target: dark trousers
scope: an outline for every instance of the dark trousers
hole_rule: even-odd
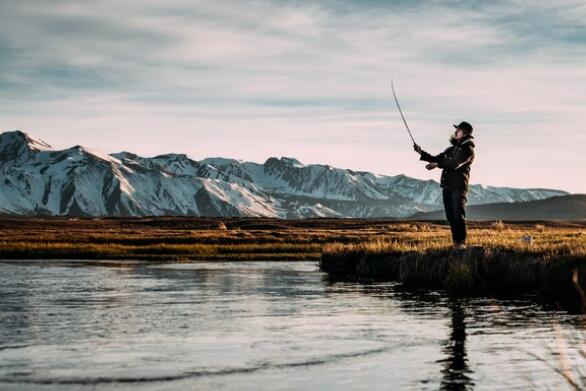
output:
[[[467,193],[465,190],[454,188],[443,188],[443,201],[446,217],[450,225],[453,242],[456,244],[464,244],[466,240],[467,231],[466,231],[465,210],[467,199]]]

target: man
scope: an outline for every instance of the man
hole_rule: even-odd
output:
[[[446,217],[450,225],[454,247],[458,249],[465,249],[466,235],[465,211],[469,182],[470,168],[474,158],[474,145],[472,133],[473,127],[466,121],[454,126],[456,131],[450,138],[451,146],[437,156],[431,155],[423,150],[415,143],[414,150],[420,154],[420,159],[429,163],[426,167],[429,171],[440,167],[442,171],[440,184],[442,188],[443,201]]]

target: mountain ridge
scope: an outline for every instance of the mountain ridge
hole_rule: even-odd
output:
[[[0,134],[0,213],[32,215],[117,216],[185,215],[192,216],[257,216],[287,218],[320,217],[407,217],[419,211],[431,211],[441,206],[441,190],[437,181],[412,178],[402,174],[390,176],[339,168],[321,164],[305,164],[292,157],[269,157],[263,164],[221,157],[211,157],[197,161],[182,153],[168,153],[150,157],[143,157],[128,151],[107,154],[79,145],[56,151],[47,143],[19,130]],[[471,185],[469,197],[470,204],[480,204],[537,200],[569,193],[554,189],[521,189],[480,185]]]

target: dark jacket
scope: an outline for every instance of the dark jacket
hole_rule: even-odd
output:
[[[468,191],[470,171],[471,164],[474,158],[474,149],[475,145],[473,139],[471,135],[459,142],[451,138],[452,146],[448,148],[442,153],[436,156],[431,155],[425,151],[421,151],[421,155],[420,160],[426,161],[432,163],[438,163],[439,168],[443,169],[440,182],[441,188],[451,188],[461,190],[466,192]]]

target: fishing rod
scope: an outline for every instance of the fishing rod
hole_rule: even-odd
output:
[[[391,84],[392,90],[397,107],[402,119],[405,126],[412,140],[414,145],[418,145],[415,140],[407,123],[400,106],[397,96],[394,86],[393,79],[391,79]]]

